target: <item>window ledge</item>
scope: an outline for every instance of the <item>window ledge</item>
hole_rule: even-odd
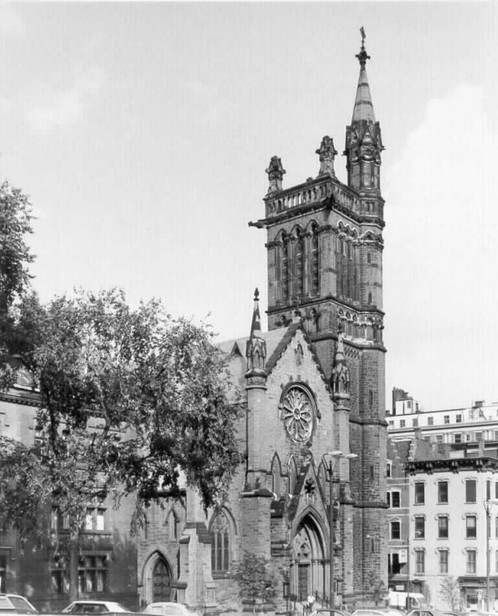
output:
[[[212,571],[212,578],[215,579],[231,579],[231,573],[228,571]]]

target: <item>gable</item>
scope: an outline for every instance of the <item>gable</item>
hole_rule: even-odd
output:
[[[315,469],[315,463],[311,458],[308,464],[302,466],[295,485],[293,493],[290,496],[291,501],[289,505],[289,519],[293,524],[297,523],[306,515],[312,514],[315,518],[323,524],[327,519],[326,498]]]
[[[325,376],[320,364],[306,335],[298,324],[288,328],[281,340],[266,363],[266,371],[268,375],[268,388],[274,384],[283,387],[290,383],[305,383],[314,394],[320,397],[325,396],[333,402],[332,389]]]

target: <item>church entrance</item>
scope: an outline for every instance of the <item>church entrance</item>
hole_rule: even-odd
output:
[[[310,516],[306,516],[300,523],[292,542],[292,546],[294,566],[291,576],[291,594],[300,602],[305,600],[309,595],[313,595],[317,600],[323,600],[325,593],[325,580],[326,576],[323,537],[314,519]]]
[[[163,559],[158,559],[154,566],[152,576],[152,601],[154,602],[171,601],[171,574],[168,566]]]

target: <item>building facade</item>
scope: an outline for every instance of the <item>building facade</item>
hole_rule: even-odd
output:
[[[497,608],[498,558],[498,459],[495,452],[485,451],[483,445],[477,453],[473,447],[457,447],[426,442],[419,433],[413,440],[389,442],[388,476],[389,586],[391,590],[425,594],[427,603],[441,610],[472,611],[488,611],[488,599],[491,612]],[[453,591],[453,605],[447,592],[450,587]]]
[[[413,570],[410,566],[414,557],[412,537],[414,531],[413,524],[413,512],[408,469],[409,462],[424,460],[431,460],[450,457],[450,447],[431,443],[421,438],[417,433],[413,440],[395,441],[388,439],[387,480],[387,501],[388,509],[387,514],[388,536],[388,584],[390,590],[402,592],[419,592],[425,589],[424,585],[413,582]]]
[[[416,431],[420,433],[424,439],[432,442],[458,445],[472,443],[498,441],[498,402],[488,404],[483,401],[477,401],[468,407],[428,411],[421,410],[420,405],[411,397],[407,395],[396,400],[393,394],[393,411],[387,417],[389,438],[398,441],[412,438]]]
[[[104,598],[120,602],[131,610],[138,608],[139,598],[137,587],[137,550],[134,538],[130,537],[130,526],[133,504],[127,503],[125,499],[118,510],[106,502],[89,505],[79,539],[78,580],[80,598],[92,599]],[[11,525],[3,517],[0,503],[0,591],[25,595],[38,609],[46,611],[59,611],[70,603],[68,571],[68,543],[69,533],[64,519],[53,510],[50,522],[50,533],[43,542],[21,541]],[[31,379],[21,367],[17,374],[17,385],[8,391],[0,393],[0,435],[17,440],[31,448],[38,438],[37,425],[38,396],[31,388]]]
[[[428,589],[427,595],[433,605],[449,609],[440,584],[449,577],[455,580],[461,593],[462,607],[467,610],[487,611],[489,598],[489,608],[492,612],[496,607],[498,572],[498,511],[493,502],[498,494],[498,459],[485,457],[474,458],[452,456],[448,459],[409,462],[407,468],[411,501],[410,510],[410,537],[413,578],[422,590],[423,585]]]

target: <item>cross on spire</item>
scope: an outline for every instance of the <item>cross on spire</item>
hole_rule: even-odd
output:
[[[366,36],[365,31],[363,27],[361,27],[360,30],[362,41],[360,52],[360,53],[356,55],[356,58],[358,58],[361,67],[364,68],[366,64],[366,61],[371,58],[370,57],[367,53],[365,47],[365,40]]]

